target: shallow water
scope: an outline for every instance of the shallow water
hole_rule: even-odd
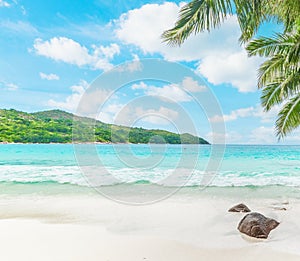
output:
[[[73,190],[78,186],[77,191],[86,191],[84,187],[103,187],[111,189],[114,185],[118,185],[118,189],[127,191],[129,186],[139,187],[148,190],[154,190],[149,186],[169,188],[172,192],[178,187],[187,187],[184,191],[192,191],[207,186],[211,187],[210,191],[217,187],[231,188],[236,187],[247,187],[251,189],[262,187],[272,187],[285,191],[287,187],[295,187],[288,191],[296,191],[296,195],[300,186],[300,146],[275,146],[227,145],[219,170],[206,170],[210,158],[212,147],[206,145],[202,146],[188,145],[116,145],[107,144],[99,145],[89,145],[88,149],[82,150],[70,144],[1,144],[0,149],[0,185],[2,193],[10,191],[21,191],[31,186],[33,190],[63,186]],[[208,182],[202,182],[206,177]],[[66,191],[62,188],[57,190]]]

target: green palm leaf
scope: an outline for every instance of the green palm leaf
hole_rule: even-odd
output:
[[[229,14],[232,14],[232,5],[230,0],[194,0],[182,7],[179,14],[179,20],[176,22],[175,27],[163,33],[162,37],[164,41],[171,45],[180,45],[193,33],[197,33],[201,32],[205,30],[210,31],[210,30],[219,26]]]
[[[266,57],[271,56],[276,54],[280,54],[284,55],[290,51],[290,47],[294,45],[294,39],[293,35],[277,34],[273,38],[267,37],[261,37],[252,41],[246,46],[246,51],[247,49],[249,56],[257,55]]]
[[[300,126],[300,94],[298,94],[287,102],[283,107],[279,113],[276,122],[276,135],[277,135],[279,139],[281,139],[293,130]]]

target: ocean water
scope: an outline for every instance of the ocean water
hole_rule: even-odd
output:
[[[122,184],[129,186],[138,184],[149,185],[156,185],[162,187],[232,187],[255,187],[274,186],[300,188],[300,146],[271,146],[249,145],[227,145],[221,161],[217,160],[214,167],[207,170],[208,163],[211,158],[212,147],[208,145],[165,145],[114,145],[110,144],[96,145],[87,145],[83,150],[71,144],[0,144],[0,186],[3,194],[6,189],[13,190],[17,187],[24,190],[28,187],[33,186],[46,190],[49,185],[58,187],[66,185],[83,188],[98,186],[114,186]]]

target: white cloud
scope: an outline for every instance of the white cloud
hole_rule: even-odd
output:
[[[16,91],[19,87],[17,84],[9,82],[4,81],[0,81],[0,86],[6,90],[11,91]]]
[[[185,77],[182,82],[181,84],[182,88],[190,92],[194,93],[206,91],[206,86],[200,85],[199,85],[198,81],[195,80],[190,77]]]
[[[114,66],[110,62],[114,57],[120,53],[120,49],[117,44],[113,43],[108,46],[99,46],[93,45],[92,50],[88,50],[86,47],[81,45],[77,42],[71,39],[64,37],[54,37],[48,41],[44,41],[40,38],[36,39],[33,46],[36,53],[39,55],[47,57],[57,61],[61,61],[67,63],[75,65],[80,66],[88,65],[95,69],[108,70]]]
[[[143,82],[141,82],[137,84],[133,84],[131,87],[132,90],[142,90],[140,89],[145,90],[148,88],[148,85]]]
[[[216,115],[211,118],[210,119],[211,122],[220,122],[225,121],[223,122],[228,122],[237,120],[241,118],[254,117],[260,118],[262,123],[273,122],[274,122],[277,115],[280,109],[280,106],[274,106],[270,111],[266,112],[265,112],[261,106],[262,105],[256,105],[254,108],[254,106],[243,108],[237,109],[232,111],[228,114],[220,115]]]
[[[271,144],[276,143],[276,140],[275,131],[273,127],[269,127],[261,126],[251,131],[249,142],[249,143],[254,144]]]
[[[61,110],[66,110],[71,112],[75,112],[77,115],[90,117],[92,118],[96,118],[98,113],[99,107],[104,104],[108,97],[111,99],[114,99],[114,97],[110,95],[109,91],[100,89],[88,89],[89,85],[85,80],[81,80],[79,84],[70,87],[71,91],[72,91],[71,95],[67,96],[64,101],[58,101],[51,99],[47,103],[48,107],[63,109]]]
[[[295,130],[281,141],[278,141],[276,136],[274,127],[270,126],[264,126],[262,125],[247,132],[242,134],[236,131],[228,131],[224,134],[218,133],[214,133],[210,132],[205,135],[205,137],[208,141],[216,143],[221,143],[224,139],[224,135],[225,137],[226,144],[299,144],[300,140],[300,128]]]
[[[286,136],[283,140],[278,141],[277,137],[275,135],[275,131],[274,127],[271,127],[261,126],[251,131],[249,141],[250,144],[299,144],[300,140],[300,128],[298,128],[291,133]]]
[[[63,37],[54,37],[48,41],[44,41],[41,39],[36,39],[34,43],[34,47],[38,55],[47,56],[45,57],[51,58],[55,60],[73,64],[80,66],[88,64],[91,62],[91,58],[86,47],[81,46],[80,44],[71,39]]]
[[[3,0],[0,0],[0,7],[10,7],[10,4],[7,2]]]
[[[165,101],[180,102],[187,102],[192,100],[191,96],[190,96],[182,89],[176,84],[169,84],[171,85],[166,85],[162,87],[160,87],[150,86],[146,89],[145,94],[151,96],[156,96],[161,99]]]
[[[139,107],[135,109],[135,114],[137,118],[141,121],[158,125],[166,125],[170,124],[170,122],[174,121],[178,116],[178,112],[175,111],[165,107],[161,106],[158,110],[152,109],[144,110],[143,108]]]
[[[231,113],[229,114],[220,115],[216,115],[209,120],[212,122],[220,122],[224,121],[225,122],[237,120],[239,118],[243,118],[251,116],[253,116],[254,108],[255,107],[249,107],[247,108],[243,108],[231,111]]]
[[[115,68],[118,72],[132,72],[141,71],[143,67],[142,63],[138,60],[134,60],[134,61],[120,65],[119,66]]]
[[[221,29],[217,29],[210,33],[205,33],[194,36],[192,35],[181,47],[171,47],[164,43],[162,43],[161,35],[164,31],[173,27],[175,22],[177,19],[180,8],[184,3],[178,5],[171,2],[166,2],[163,4],[147,4],[138,9],[131,10],[121,16],[117,23],[118,28],[115,30],[116,36],[126,44],[132,44],[137,46],[145,53],[161,53],[166,59],[174,61],[179,61],[183,60],[188,61],[193,61],[201,59],[207,55],[220,51],[220,46],[229,52],[239,46],[236,42],[234,47],[232,44],[239,36],[239,29],[235,17],[229,18]],[[223,41],[220,43],[220,38]]]
[[[110,103],[105,104],[98,116],[97,119],[107,123],[115,124],[120,125],[133,126],[139,122],[149,123],[157,125],[168,125],[178,117],[178,112],[168,108],[161,106],[157,109],[145,109],[140,106],[134,106],[130,104],[124,104],[114,101]]]
[[[300,144],[300,127],[299,127],[292,132],[293,133],[288,134],[286,138],[285,137],[284,141],[289,142],[292,144]]]
[[[216,85],[226,83],[230,84],[241,92],[244,93],[249,92],[253,92],[257,90],[257,84],[256,86],[257,78],[257,69],[262,62],[262,58],[257,57],[253,57],[249,58],[245,50],[241,50],[230,54],[222,54],[210,55],[204,58],[199,64],[198,69],[200,73],[206,77],[208,81]]]
[[[86,90],[87,86],[88,88],[88,84],[86,81],[82,81],[77,85],[71,86],[72,94],[65,99],[65,101],[59,102],[61,101],[56,101],[52,99],[49,100],[47,105],[51,107],[52,107],[69,111],[73,112],[76,111],[78,105],[82,97],[82,96]]]
[[[256,107],[253,115],[260,118],[262,123],[276,122],[275,121],[277,116],[281,108],[281,106],[280,105],[276,105],[271,109],[267,112],[259,105],[257,106]]]
[[[39,74],[41,78],[41,79],[50,80],[58,80],[60,79],[58,75],[52,73],[48,74],[46,74],[42,72],[39,73],[41,74]]]
[[[161,35],[165,30],[173,27],[178,17],[179,8],[185,3],[178,5],[171,2],[166,2],[162,4],[147,4],[138,9],[131,10],[121,16],[117,23],[118,28],[115,31],[117,37],[126,44],[132,44],[139,47],[145,54],[161,53],[165,59],[173,61],[199,61],[198,69],[211,83],[216,84],[228,83],[235,87],[241,92],[251,92],[256,90],[256,70],[259,64],[262,60],[256,57],[248,58],[246,53],[238,42],[240,31],[236,16],[229,17],[220,28],[213,30],[209,33],[205,32],[195,35],[191,35],[181,47],[169,47],[166,43],[162,43]]]
[[[97,115],[97,119],[103,122],[108,123],[114,123],[115,119],[115,118],[121,110],[125,105],[126,104],[116,103],[109,103],[111,104],[106,104],[101,110],[98,116]]]
[[[190,77],[185,77],[181,83],[171,84],[165,85],[161,87],[151,86],[153,85],[148,85],[143,82],[137,84],[133,84],[130,89],[137,90],[144,90],[145,94],[151,96],[157,96],[161,99],[165,101],[180,102],[187,102],[192,100],[192,97],[188,95],[188,92],[202,92],[206,90],[206,87],[201,85]]]
[[[210,132],[205,135],[205,139],[214,144],[232,144],[239,143],[242,139],[242,135],[235,131],[229,131],[231,132],[220,133],[214,132]]]
[[[1,21],[0,23],[0,27],[4,28],[5,29],[16,33],[20,35],[21,34],[37,35],[38,31],[34,26],[27,22],[22,21],[18,21],[14,22],[8,20],[6,21]]]

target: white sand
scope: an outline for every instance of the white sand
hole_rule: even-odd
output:
[[[0,198],[0,248],[0,261],[45,261],[49,260],[62,261],[136,261],[151,260],[155,261],[224,260],[300,260],[300,228],[297,223],[300,215],[300,200],[289,200],[289,204],[285,205],[285,201],[266,199],[258,201],[253,199],[246,202],[251,209],[275,218],[281,222],[280,226],[271,233],[269,239],[261,241],[254,241],[243,238],[236,228],[244,214],[228,213],[227,209],[240,200],[230,198],[192,197],[177,195],[169,199],[152,205],[142,206],[134,206],[122,205],[98,196],[54,196],[29,195],[21,197],[8,196]],[[288,211],[274,210],[274,204],[286,207]]]

